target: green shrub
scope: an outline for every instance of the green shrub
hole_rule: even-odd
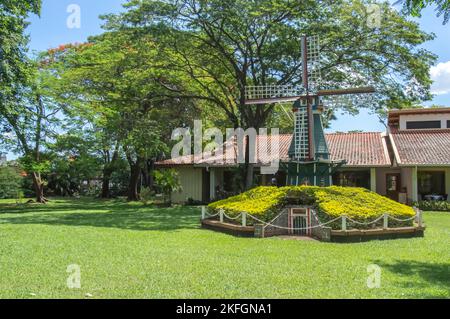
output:
[[[427,211],[449,211],[450,213],[450,202],[444,201],[420,201],[413,204],[417,207],[422,210]]]
[[[154,197],[154,191],[147,187],[145,187],[141,189],[140,196],[140,201],[145,205],[146,205],[150,202],[151,202]]]
[[[277,214],[278,209],[285,203],[286,191],[285,189],[271,186],[260,186],[238,195],[230,197],[226,199],[215,202],[208,205],[208,208],[215,211],[222,209],[229,215],[233,217],[242,212],[246,212],[254,216],[265,220],[269,220]]]
[[[181,184],[179,178],[178,172],[173,169],[166,169],[164,170],[158,170],[154,171],[155,185],[158,190],[164,195],[164,201],[170,203],[171,201],[170,197],[172,192],[178,191],[182,189]]]
[[[16,169],[12,167],[4,166],[0,166],[0,199],[7,198],[16,198],[22,194],[21,186],[22,178]]]
[[[328,187],[300,186],[288,186],[279,188],[260,186],[239,195],[223,200],[212,203],[207,207],[211,210],[216,211],[223,209],[226,213],[232,217],[237,215],[241,212],[246,212],[265,221],[271,220],[274,216],[278,214],[280,208],[289,203],[303,205],[311,205],[317,208],[322,222],[324,222],[345,215],[354,220],[361,222],[370,222],[384,214],[387,213],[396,218],[403,219],[411,218],[415,213],[411,207],[399,203],[363,188],[343,187],[334,186]],[[390,221],[390,225],[395,225],[395,222]]]

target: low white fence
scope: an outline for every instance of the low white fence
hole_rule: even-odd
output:
[[[328,221],[322,224],[318,219],[318,223],[315,225],[301,228],[287,227],[273,224],[273,221],[280,215],[278,215],[270,222],[266,222],[246,212],[242,212],[236,216],[232,217],[226,214],[224,210],[220,209],[216,214],[209,214],[205,206],[202,206],[202,220],[208,218],[219,217],[219,221],[223,223],[225,218],[232,220],[237,220],[241,217],[241,225],[246,227],[248,218],[252,219],[263,226],[264,228],[271,227],[288,230],[305,230],[324,227],[341,219],[341,230],[346,231],[349,222],[357,225],[366,226],[376,223],[383,219],[383,229],[389,229],[389,219],[399,222],[406,222],[414,220],[420,228],[423,226],[422,211],[414,207],[416,214],[410,218],[400,219],[390,215],[389,213],[385,213],[372,221],[368,222],[360,222],[344,215]]]

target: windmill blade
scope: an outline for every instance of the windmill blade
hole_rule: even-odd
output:
[[[302,86],[284,85],[267,85],[263,86],[245,86],[245,104],[262,104],[279,103],[295,101],[301,97],[305,95],[306,91]]]
[[[377,99],[374,94],[348,94],[341,95],[326,95],[321,97],[323,105],[327,108],[332,108],[336,109],[344,106],[347,107],[368,107],[371,105],[376,104]]]
[[[315,36],[302,37],[302,55],[303,59],[302,68],[302,76],[307,78],[307,82],[303,81],[303,85],[307,88],[309,92],[314,94],[319,88],[321,84],[321,65],[320,44],[320,40],[319,36],[315,35]]]
[[[319,90],[317,93],[318,96],[331,96],[340,95],[359,94],[374,93],[376,92],[374,87],[368,86],[370,87],[351,88],[343,89],[339,89]]]

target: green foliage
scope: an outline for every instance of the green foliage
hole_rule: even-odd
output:
[[[272,186],[260,186],[235,196],[209,204],[208,208],[216,211],[223,209],[227,214],[236,215],[242,212],[246,212],[259,218],[263,218],[267,221],[269,220],[277,214],[279,208],[281,208],[285,202],[286,194],[286,189]]]
[[[295,84],[300,82],[300,65],[299,35],[304,34],[321,36],[322,76],[327,87],[344,87],[372,85],[377,89],[377,98],[375,103],[368,105],[355,101],[341,107],[352,113],[357,113],[359,108],[369,107],[378,112],[392,106],[392,101],[402,104],[431,99],[430,88],[431,82],[429,69],[436,59],[435,55],[421,48],[422,43],[433,39],[433,35],[420,30],[419,25],[404,18],[386,2],[367,0],[346,0],[330,1],[325,4],[320,1],[263,0],[259,1],[238,0],[234,1],[212,0],[207,1],[175,0],[132,0],[125,5],[128,10],[120,14],[107,16],[107,28],[114,30],[134,30],[154,36],[164,50],[168,61],[167,71],[180,70],[183,82],[190,78],[189,85],[171,85],[172,91],[183,97],[192,97],[209,101],[221,109],[233,125],[243,127],[262,127],[270,121],[284,125],[281,116],[270,116],[274,110],[274,105],[245,105],[242,99],[246,85]],[[368,4],[379,3],[381,13],[380,26],[373,28],[368,24]]]
[[[5,166],[0,166],[0,199],[9,198],[16,198],[23,197],[23,193],[21,188],[22,178],[16,168]]]
[[[146,187],[142,189],[141,188],[140,197],[140,201],[144,203],[145,204],[147,204],[153,199],[154,195],[154,191],[147,187]]]
[[[89,122],[97,132],[98,148],[102,150],[103,166],[103,177],[113,174],[117,169],[116,164],[119,156],[125,155],[130,167],[130,180],[128,194],[130,200],[138,199],[136,176],[148,160],[155,161],[168,151],[173,128],[186,126],[196,114],[192,102],[173,98],[170,88],[180,85],[179,79],[166,69],[167,57],[152,36],[135,30],[120,30],[89,38],[89,42],[81,45],[67,45],[47,51],[42,56],[45,65],[54,75],[53,88],[58,100],[66,105],[67,114],[72,120],[76,119],[82,123]]]
[[[420,201],[413,204],[421,210],[430,211],[446,211],[450,212],[450,202],[444,201]]]
[[[25,157],[24,167],[33,177],[36,199],[40,203],[46,202],[43,191],[45,182],[41,178],[41,172],[45,171],[47,164],[40,157],[40,153],[45,146],[45,142],[53,135],[54,124],[58,122],[58,109],[52,100],[47,95],[46,74],[39,69],[39,63],[30,59],[27,55],[28,36],[24,33],[28,24],[27,19],[30,13],[39,14],[41,6],[41,0],[3,0],[0,4],[0,112],[0,143],[2,147],[12,149]]]
[[[0,68],[0,111],[4,105],[16,92],[17,86],[27,82],[27,71],[26,71],[28,60],[26,56],[26,47],[28,40],[25,34],[25,29],[28,25],[26,19],[30,13],[38,14],[40,10],[41,4],[41,0],[2,0],[0,3],[0,50],[1,57]]]
[[[95,136],[82,131],[76,132],[72,131],[58,136],[56,140],[50,147],[52,158],[48,176],[48,187],[55,195],[70,196],[77,194],[86,195],[98,195],[98,189],[93,188],[85,184],[101,176],[102,163],[97,144],[95,140]]]
[[[166,196],[170,197],[170,193],[181,190],[181,186],[178,175],[177,171],[173,169],[167,169],[163,170],[158,170],[154,171],[154,177],[155,187],[162,193]]]
[[[246,212],[266,221],[270,221],[273,217],[279,213],[279,209],[288,203],[315,206],[318,210],[323,222],[345,215],[352,219],[361,222],[369,222],[381,216],[382,214],[387,213],[397,218],[408,218],[414,216],[414,210],[410,207],[394,201],[363,188],[345,187],[332,186],[328,187],[300,186],[288,186],[279,188],[271,186],[261,186],[236,196],[209,204],[208,208],[215,211],[222,209],[231,216],[235,216],[242,212]]]
[[[19,159],[20,164],[23,169],[28,172],[46,173],[50,172],[50,169],[51,163],[49,154],[40,154],[40,156],[39,160],[36,160],[34,154],[26,154],[26,155],[20,158]]]
[[[411,15],[415,17],[421,17],[421,11],[427,7],[431,5],[436,7],[437,15],[438,17],[443,16],[443,24],[447,24],[450,19],[450,0],[399,0],[394,4],[403,3],[403,12]]]

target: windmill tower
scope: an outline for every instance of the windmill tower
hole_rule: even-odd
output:
[[[319,37],[312,37],[302,36],[301,40],[302,64],[302,84],[298,86],[285,85],[251,86],[246,87],[245,103],[249,105],[256,104],[263,104],[293,102],[294,131],[289,150],[289,162],[286,167],[287,171],[287,185],[304,185],[327,186],[332,184],[332,175],[338,166],[342,165],[345,161],[331,161],[328,146],[325,139],[321,115],[324,109],[323,99],[345,95],[364,94],[376,92],[373,87],[325,90],[320,88],[320,54]]]

